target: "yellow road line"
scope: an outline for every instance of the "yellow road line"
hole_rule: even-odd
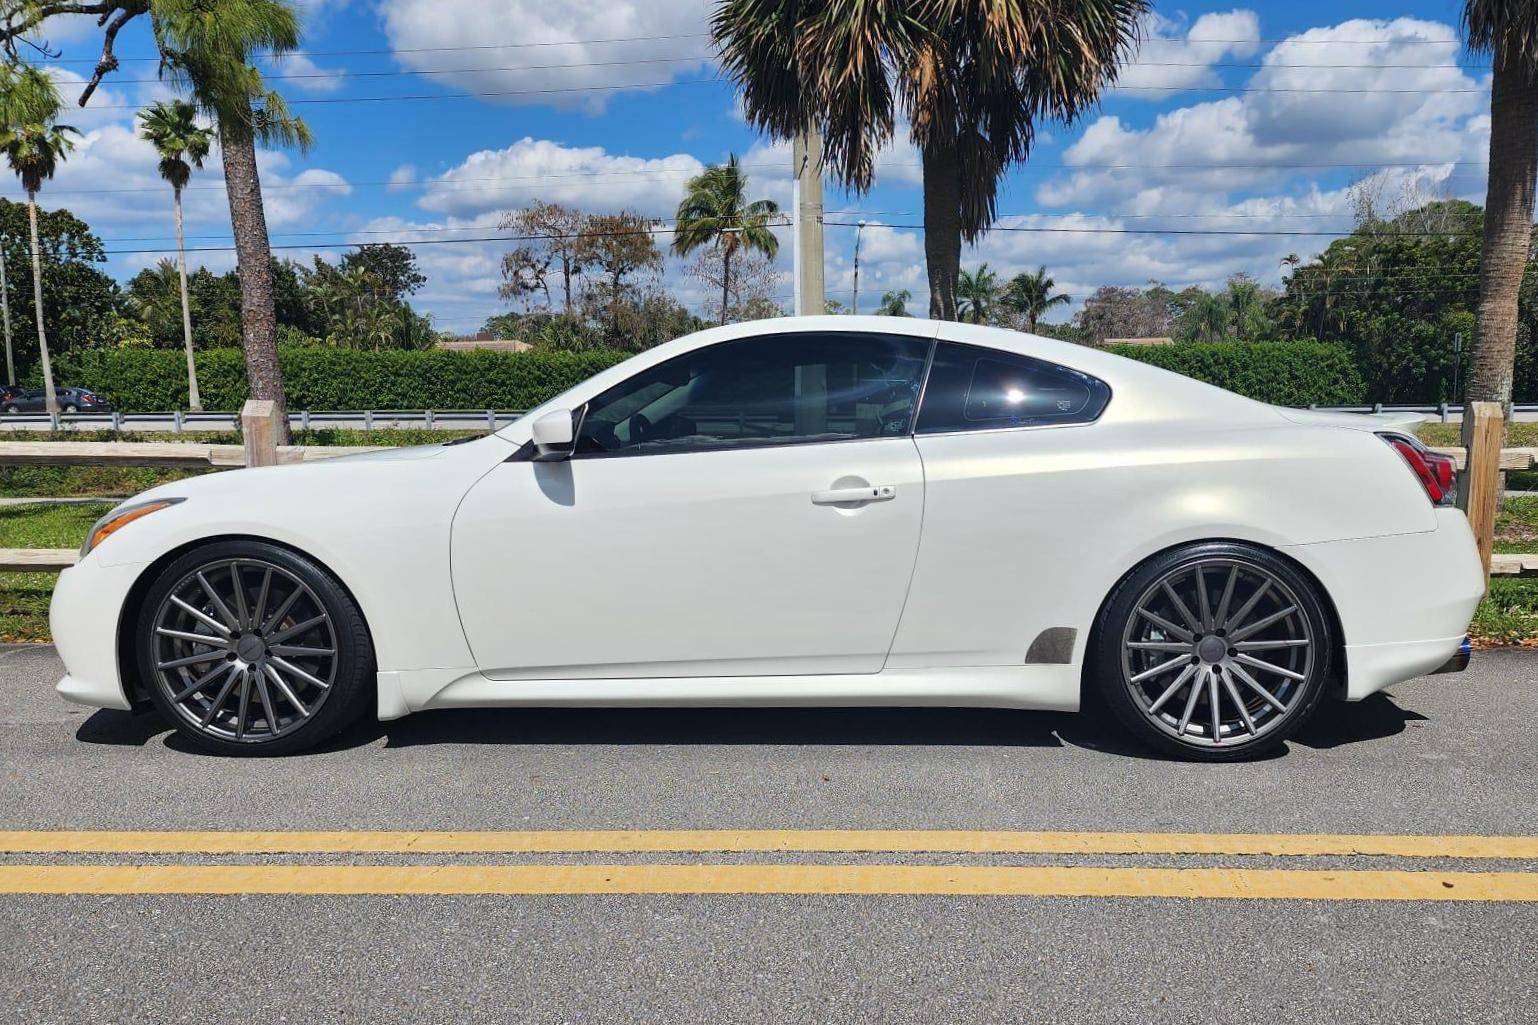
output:
[[[482,894],[932,894],[997,896],[1408,901],[1538,901],[1538,874],[1513,872],[1435,872],[1053,867],[744,864],[668,865],[315,866],[291,865],[0,865],[0,894],[398,894],[429,895]]]
[[[1293,834],[1241,834],[904,830],[726,830],[486,831],[396,831],[244,832],[222,831],[0,831],[0,854],[35,853],[168,854],[465,854],[719,852],[733,853],[820,852],[1132,855],[1369,855],[1412,858],[1538,859],[1538,837]]]

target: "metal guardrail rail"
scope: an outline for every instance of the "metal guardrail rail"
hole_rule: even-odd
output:
[[[239,430],[240,412],[203,412],[165,411],[121,413],[28,413],[0,414],[0,430],[132,430],[181,432],[192,430]],[[498,429],[521,417],[525,411],[500,409],[456,410],[421,409],[417,410],[311,410],[289,411],[290,427],[297,429],[342,426],[366,429],[395,428],[420,428],[433,430]],[[1295,407],[1330,412],[1375,413],[1411,413],[1437,417],[1444,422],[1463,413],[1463,404],[1379,404]],[[1513,405],[1513,413],[1538,415],[1538,403]]]
[[[241,412],[202,412],[166,411],[123,413],[24,413],[0,414],[0,430],[95,430],[165,432],[180,433],[199,430],[240,430]],[[321,427],[355,427],[367,430],[387,428],[413,428],[435,430],[497,429],[511,423],[523,415],[523,410],[388,410],[290,411],[290,428],[304,430]]]

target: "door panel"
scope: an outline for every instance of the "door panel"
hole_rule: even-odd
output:
[[[910,436],[783,446],[502,464],[470,490],[455,519],[452,547],[455,593],[468,639],[482,672],[498,680],[873,673],[882,669],[903,607],[918,545],[924,500],[922,465]]]

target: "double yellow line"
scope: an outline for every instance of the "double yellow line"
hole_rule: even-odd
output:
[[[973,865],[740,863],[694,864],[340,864],[330,863],[0,864],[0,894],[910,894],[1247,899],[1463,901],[1538,901],[1538,872],[977,864]],[[1442,836],[970,831],[810,830],[666,830],[658,831],[525,831],[521,832],[351,831],[304,832],[0,831],[0,855],[176,856],[369,855],[423,856],[681,853],[706,854],[788,854],[792,853],[1113,856],[1347,857],[1538,861],[1538,837]]]

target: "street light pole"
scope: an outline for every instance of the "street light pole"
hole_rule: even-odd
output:
[[[852,312],[855,316],[859,314],[859,267],[861,235],[866,223],[862,218],[857,223],[856,242],[854,250]]]

